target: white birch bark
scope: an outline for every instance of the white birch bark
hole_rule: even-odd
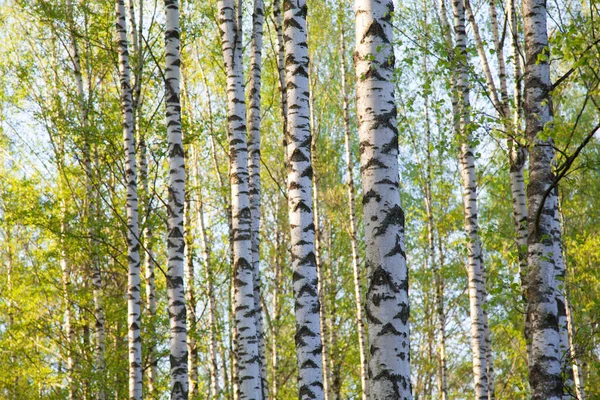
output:
[[[287,102],[287,96],[285,76],[285,44],[283,34],[283,14],[281,8],[281,0],[273,0],[273,15],[277,41],[277,60],[279,84],[281,99],[281,108],[283,127],[283,131],[287,133],[287,115],[288,111]],[[284,148],[288,148],[287,147],[284,137]]]
[[[471,146],[469,90],[465,22],[465,9],[462,0],[452,0],[456,46],[454,61],[454,94],[456,98],[455,130],[460,139],[459,160],[463,198],[465,222],[465,229],[467,236],[468,270],[468,286],[471,322],[471,345],[473,356],[473,365],[474,381],[476,398],[482,400],[494,397],[490,390],[490,379],[488,365],[490,360],[489,353],[489,334],[486,314],[484,310],[486,294],[482,251],[478,224],[477,201],[477,187],[473,149]]]
[[[554,249],[553,253],[555,268],[556,294],[559,340],[559,351],[562,375],[564,380],[563,399],[566,400],[572,399],[571,393],[575,393],[575,385],[573,371],[573,358],[570,350],[567,312],[566,287],[566,270],[563,255],[561,231],[561,225],[559,216],[558,189],[555,187],[554,191],[556,198],[556,206],[554,212],[554,218],[552,232],[554,243]]]
[[[366,313],[369,324],[369,344],[371,357],[369,363],[369,395],[371,399],[412,399],[410,375],[410,359],[408,277],[404,244],[404,213],[400,205],[398,165],[398,135],[394,89],[392,81],[395,60],[392,45],[392,28],[391,21],[394,3],[390,0],[355,0],[356,22],[356,40],[355,63],[358,125],[360,144],[366,250],[366,263],[368,278]]]
[[[296,351],[298,370],[299,399],[324,399],[322,354],[319,312],[320,308],[314,239],[315,231],[313,212],[312,186],[311,145],[309,93],[309,64],[306,21],[307,7],[305,0],[291,0],[285,2],[284,15],[284,25],[286,89],[288,109],[287,117],[286,148],[288,167],[287,187],[288,191],[289,219],[291,231],[291,247],[296,324]]]
[[[570,351],[573,358],[573,372],[575,388],[576,398],[578,400],[585,400],[585,391],[583,377],[583,372],[574,342],[574,335],[575,333],[572,316],[572,311],[568,299],[567,300],[565,306],[566,306],[566,310],[568,326],[568,334]]]
[[[130,74],[125,6],[123,0],[116,0],[116,28],[118,36],[120,82],[121,86],[121,99],[123,134],[125,158],[125,174],[127,195],[126,204],[127,225],[128,283],[127,295],[128,313],[128,341],[129,363],[129,399],[142,400],[142,353],[140,329],[141,312],[140,283],[140,253],[138,213],[137,174],[135,140],[135,123],[132,105],[133,101]]]
[[[550,186],[553,181],[552,163],[554,158],[553,140],[540,137],[543,130],[551,127],[552,117],[550,89],[551,85],[548,58],[548,40],[546,14],[546,3],[542,0],[523,0],[523,12],[526,62],[524,79],[525,87],[525,101],[524,105],[526,128],[530,157],[530,181],[527,189],[528,211],[528,269],[526,278],[527,282],[527,315],[531,325],[531,349],[529,357],[529,379],[532,400],[557,400],[563,397],[563,383],[559,350],[560,342],[556,296],[555,265],[553,254],[556,250],[552,231],[554,224],[554,211],[557,204],[556,196]],[[546,191],[551,191],[542,203]]]
[[[252,263],[251,222],[251,208],[249,190],[248,153],[246,138],[246,113],[242,59],[242,32],[239,17],[233,0],[219,0],[219,24],[221,32],[223,55],[227,76],[228,114],[228,128],[230,159],[230,172],[232,215],[232,235],[234,263],[233,298],[235,321],[235,358],[237,362],[236,378],[238,397],[242,399],[262,399],[261,369],[256,322],[256,310],[254,294],[254,271]]]
[[[187,400],[188,395],[186,309],[184,289],[184,268],[185,246],[183,220],[184,219],[185,185],[184,152],[182,142],[180,92],[180,55],[179,0],[165,0],[166,27],[165,34],[165,47],[166,57],[165,80],[168,154],[169,173],[168,184],[168,238],[167,286],[170,335],[170,395],[172,400]]]
[[[253,23],[251,45],[251,62],[250,91],[248,113],[248,161],[250,196],[252,248],[252,259],[256,321],[260,362],[262,393],[264,399],[268,399],[267,367],[265,337],[262,310],[260,280],[260,245],[261,203],[260,166],[260,145],[261,141],[260,130],[261,117],[260,113],[261,107],[261,84],[264,8],[264,0],[254,0],[254,6],[252,19]]]
[[[515,140],[509,139],[510,177],[513,206],[513,218],[517,235],[519,270],[523,292],[526,293],[527,249],[527,221],[528,217],[524,175],[527,156],[527,149]],[[523,105],[522,92],[522,84],[521,55],[519,51],[519,41],[517,17],[514,0],[508,0],[508,19],[511,38],[511,53],[513,60],[513,95],[514,105],[512,116],[513,135],[517,138],[521,137],[522,127],[522,109]],[[526,332],[526,341],[527,339],[530,334]]]

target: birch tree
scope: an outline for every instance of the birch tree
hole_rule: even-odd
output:
[[[283,19],[284,23],[283,34],[285,45],[285,68],[287,103],[288,109],[287,115],[286,148],[288,167],[287,184],[289,215],[291,234],[291,246],[296,322],[296,353],[298,369],[299,399],[324,399],[321,351],[321,336],[320,332],[318,284],[315,250],[315,229],[313,212],[310,120],[309,99],[309,66],[306,23],[307,7],[305,0],[292,0],[285,3]]]
[[[525,99],[524,106],[526,129],[530,158],[529,173],[530,179],[527,189],[528,211],[528,269],[526,277],[527,285],[527,316],[530,322],[531,336],[531,349],[529,357],[529,378],[532,400],[557,400],[563,397],[563,382],[559,350],[560,341],[558,322],[558,312],[556,299],[555,262],[553,253],[557,250],[552,232],[554,225],[554,213],[557,206],[557,199],[552,187],[554,176],[552,169],[554,154],[553,140],[549,133],[552,126],[552,111],[551,106],[549,56],[546,9],[546,3],[541,0],[524,0],[523,5],[525,48],[526,58],[524,80]]]
[[[404,245],[404,213],[400,205],[398,166],[398,130],[396,124],[396,112],[394,86],[391,81],[394,69],[394,55],[392,45],[392,21],[393,1],[356,0],[355,4],[356,20],[356,39],[355,62],[358,126],[361,154],[361,175],[364,194],[363,201],[366,250],[366,262],[368,281],[366,312],[369,324],[369,395],[371,399],[412,399],[410,376],[410,359],[408,275]]]
[[[251,43],[251,57],[250,96],[248,110],[248,164],[250,193],[252,262],[254,286],[254,293],[258,347],[260,359],[262,397],[266,399],[268,390],[267,375],[266,349],[261,299],[260,276],[260,242],[261,208],[260,163],[260,148],[261,138],[260,134],[261,122],[261,93],[262,54],[263,40],[264,8],[264,0],[254,0],[254,5],[252,19],[253,25]]]
[[[116,28],[118,36],[120,81],[121,85],[121,99],[126,178],[127,194],[126,209],[127,221],[128,287],[127,291],[128,317],[129,378],[129,399],[142,399],[142,354],[140,330],[141,313],[140,304],[140,265],[138,213],[137,176],[135,141],[135,124],[132,103],[132,92],[130,76],[126,17],[124,0],[116,0]]]
[[[172,400],[187,400],[188,392],[186,309],[184,287],[184,273],[185,243],[183,221],[184,217],[185,187],[184,151],[182,143],[180,93],[180,53],[179,0],[165,0],[166,27],[165,34],[165,47],[166,57],[165,80],[168,154],[169,171],[168,186],[168,234],[167,241],[168,247],[167,282],[168,306],[170,330],[170,368],[171,386],[170,395]]]
[[[489,335],[486,313],[484,309],[486,297],[486,287],[480,236],[479,235],[477,193],[474,152],[472,144],[469,91],[467,56],[467,41],[465,25],[465,7],[462,0],[452,0],[452,7],[454,18],[455,50],[448,49],[455,55],[451,57],[454,71],[452,76],[453,94],[454,130],[460,141],[459,150],[459,162],[463,199],[468,261],[467,272],[468,277],[469,309],[471,320],[471,348],[473,355],[473,370],[476,398],[481,400],[493,397],[490,388],[491,379],[488,366],[490,361],[488,357]],[[442,18],[445,18],[445,10],[442,10]]]
[[[246,137],[246,112],[242,58],[242,38],[241,19],[238,19],[238,10],[233,0],[222,0],[218,2],[219,10],[219,25],[221,33],[223,57],[227,76],[228,134],[230,162],[231,208],[232,222],[231,238],[233,245],[233,293],[235,348],[235,357],[237,368],[235,380],[239,399],[260,399],[262,392],[261,373],[261,362],[259,353],[254,283],[254,270],[252,262],[252,242],[251,237],[252,223],[249,187],[248,152]]]

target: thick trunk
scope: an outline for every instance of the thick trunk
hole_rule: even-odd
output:
[[[130,70],[128,60],[128,44],[125,8],[123,0],[116,0],[116,27],[118,35],[119,55],[119,66],[121,89],[121,99],[123,134],[124,143],[127,199],[126,204],[127,225],[128,283],[127,295],[128,303],[128,339],[129,361],[129,399],[142,399],[142,355],[140,329],[140,319],[141,315],[140,304],[140,266],[138,212],[137,177],[135,142],[135,124],[132,103],[132,90],[130,80]]]
[[[188,396],[186,311],[184,288],[184,271],[185,246],[183,220],[184,219],[185,183],[184,152],[182,142],[180,92],[180,51],[179,4],[178,0],[165,0],[166,27],[165,36],[166,65],[165,72],[165,79],[168,157],[169,170],[168,187],[168,237],[167,286],[170,333],[170,372],[171,382],[170,394],[172,400],[187,400]]]
[[[490,359],[488,355],[490,347],[487,315],[484,309],[486,294],[482,251],[479,233],[477,206],[477,184],[475,174],[475,163],[473,150],[471,146],[469,89],[468,76],[465,22],[465,9],[461,0],[452,0],[456,45],[453,58],[455,70],[453,74],[455,103],[455,129],[460,141],[459,160],[463,198],[465,225],[465,229],[467,236],[468,270],[468,284],[471,324],[471,344],[473,356],[473,369],[476,398],[482,400],[492,398],[489,369]]]
[[[290,226],[291,230],[291,247],[296,323],[296,352],[297,356],[299,399],[324,399],[322,368],[320,322],[319,315],[320,305],[318,291],[318,281],[314,243],[315,229],[313,214],[312,188],[311,143],[309,99],[309,65],[306,22],[307,8],[305,0],[291,0],[285,2],[284,20],[285,62],[287,98],[288,109],[286,138],[287,142],[288,175],[287,182]]]
[[[392,46],[392,21],[393,1],[356,0],[356,44],[355,61],[358,123],[361,152],[361,172],[364,195],[363,201],[368,283],[366,313],[369,323],[369,343],[371,357],[369,363],[369,395],[371,399],[412,399],[410,375],[409,306],[408,293],[408,274],[404,244],[404,214],[400,205],[398,157],[398,130],[396,124],[396,109],[393,83],[394,57]]]
[[[251,218],[251,208],[249,192],[248,153],[246,138],[246,112],[242,60],[242,33],[239,16],[233,0],[220,0],[219,5],[219,21],[222,39],[223,53],[227,76],[228,114],[228,131],[230,158],[230,173],[232,214],[232,224],[231,237],[233,245],[233,266],[234,270],[233,289],[233,298],[235,325],[236,382],[238,386],[237,391],[240,399],[262,399],[261,362],[259,354],[254,293],[254,269],[252,263]]]
[[[555,265],[553,254],[556,250],[553,236],[554,216],[557,200],[554,192],[551,188],[553,181],[552,163],[554,158],[553,140],[540,137],[544,130],[551,126],[552,118],[550,89],[551,85],[548,58],[548,40],[546,20],[546,3],[542,0],[524,0],[523,5],[526,62],[524,79],[525,87],[525,101],[524,106],[527,138],[530,145],[530,180],[527,189],[528,211],[528,269],[526,278],[527,284],[527,315],[531,325],[531,347],[529,363],[529,380],[531,388],[532,400],[560,400],[563,394],[563,383],[559,350],[560,342],[556,296]]]
[[[250,94],[248,112],[248,167],[250,178],[249,184],[250,190],[251,229],[252,263],[254,278],[254,291],[256,324],[260,362],[262,393],[264,399],[268,398],[267,368],[265,338],[262,311],[260,280],[260,245],[261,207],[260,162],[260,132],[261,82],[264,10],[264,0],[254,0],[252,39],[251,40],[251,59]]]
[[[366,334],[363,313],[362,297],[363,299],[358,247],[355,198],[353,162],[351,147],[351,140],[347,76],[345,36],[342,21],[341,36],[341,60],[342,94],[343,120],[346,163],[347,181],[347,190],[349,214],[349,224],[352,256],[353,278],[356,314],[356,320],[358,332],[360,364],[361,394],[361,400],[367,400],[368,378],[367,379],[368,364],[366,350]]]

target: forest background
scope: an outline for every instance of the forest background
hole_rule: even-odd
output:
[[[0,4],[0,236],[0,396],[8,399],[67,398],[70,384],[79,399],[106,390],[108,398],[128,397],[126,172],[123,148],[119,61],[113,2],[59,2],[2,0]],[[448,398],[472,398],[473,385],[467,269],[467,251],[458,159],[459,139],[454,135],[451,84],[453,47],[447,43],[438,1],[409,1],[396,3],[392,21],[396,61],[394,78],[398,115],[401,204],[405,213],[406,254],[410,275],[412,385],[415,399],[439,398],[440,334],[437,298],[443,302],[444,347]],[[216,1],[181,1],[181,93],[183,141],[186,154],[186,296],[189,336],[197,374],[191,398],[233,398],[234,352],[232,314],[232,270],[229,251],[230,187],[228,183],[227,90]],[[361,363],[357,323],[348,184],[349,170],[355,178],[358,265],[363,269],[365,254],[353,64],[355,15],[348,1],[308,1],[308,36],[314,206],[320,266],[323,337],[327,350],[326,378],[331,399],[352,399],[361,397]],[[471,128],[478,190],[479,224],[488,291],[486,307],[491,335],[496,400],[529,397],[522,286],[510,186],[510,143],[519,139],[504,129],[486,73],[498,82],[499,64],[493,28],[499,26],[508,86],[506,101],[519,110],[519,83],[512,70],[524,61],[522,48],[513,49],[510,41],[523,42],[520,4],[473,0],[471,6],[474,23],[467,24],[467,62],[471,93]],[[141,292],[144,392],[163,399],[170,390],[166,269],[168,153],[165,108],[165,16],[160,2],[132,2],[138,30],[129,28],[130,53],[137,111],[142,276]],[[264,15],[260,146],[262,219],[260,261],[268,388],[275,399],[298,398],[294,309],[286,187],[277,22],[272,1],[266,1]],[[559,184],[559,206],[566,273],[562,282],[571,321],[571,359],[590,399],[600,398],[600,338],[600,147],[597,133],[572,161]],[[547,3],[554,116],[553,136],[559,166],[571,157],[597,125],[600,57],[599,4],[594,0]],[[250,77],[250,48],[253,2],[243,1],[244,77]],[[102,297],[104,333],[104,369],[98,370],[95,334],[97,297]],[[516,11],[515,26],[508,17],[511,4]],[[65,327],[65,308],[70,308],[70,328]],[[487,73],[478,46],[490,61]],[[78,47],[79,62],[73,58],[73,43]],[[358,284],[365,288],[365,276],[361,273]],[[491,9],[498,13],[495,24],[491,18]]]

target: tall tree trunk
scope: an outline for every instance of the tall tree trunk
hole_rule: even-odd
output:
[[[558,322],[559,344],[559,353],[561,364],[562,375],[564,380],[563,399],[566,400],[572,399],[571,393],[575,392],[575,385],[573,371],[573,358],[570,350],[567,312],[566,289],[566,272],[562,246],[561,227],[559,212],[559,208],[558,187],[553,189],[556,199],[556,206],[554,212],[554,218],[552,232],[554,244],[554,249],[553,253],[555,269],[557,310]]]
[[[513,203],[513,219],[517,236],[519,271],[523,292],[526,293],[527,250],[527,207],[524,176],[527,153],[526,148],[511,138],[509,142],[510,178]],[[514,64],[513,73],[514,86],[513,91],[514,105],[512,118],[513,134],[516,138],[520,138],[522,134],[522,109],[523,105],[522,94],[522,86],[521,55],[519,49],[519,43],[518,26],[515,5],[515,0],[508,0],[508,16],[511,38],[511,50]],[[528,328],[526,328],[526,338],[529,337]],[[505,118],[510,117],[506,114]]]
[[[251,228],[251,207],[249,194],[248,153],[246,138],[246,113],[242,59],[243,58],[240,19],[233,0],[219,0],[219,21],[222,39],[223,53],[227,76],[228,114],[228,128],[230,159],[231,168],[230,172],[232,211],[232,231],[234,266],[233,294],[235,319],[235,349],[237,365],[236,381],[238,386],[237,390],[241,399],[249,399],[262,398],[261,370],[256,321],[256,309],[254,297],[254,272],[252,263]]]
[[[280,323],[280,305],[279,298],[281,291],[281,262],[280,252],[282,245],[282,236],[279,223],[280,199],[282,198],[278,195],[275,201],[274,222],[275,220],[275,250],[273,270],[272,314],[271,331],[271,352],[272,382],[271,396],[274,400],[278,398],[278,363],[279,359],[278,354],[278,338]]]
[[[65,191],[67,186],[65,181],[64,170],[64,147],[63,138],[59,137],[57,145],[57,166],[61,175],[60,183],[61,197],[60,205],[61,211],[61,218],[59,243],[60,249],[60,264],[62,276],[61,282],[64,307],[64,321],[66,357],[66,374],[68,397],[69,400],[74,400],[77,392],[77,387],[75,383],[74,368],[74,331],[72,322],[73,318],[71,304],[71,277],[72,271],[69,263],[66,239],[68,226],[67,225],[67,208],[66,195]]]
[[[283,141],[284,149],[287,149],[287,144],[285,134],[287,131],[287,117],[288,113],[287,96],[287,92],[285,76],[285,45],[283,33],[283,14],[281,8],[281,0],[273,0],[273,16],[277,39],[277,58],[278,76],[281,99],[281,109],[284,137]],[[287,151],[284,151],[284,156],[286,167],[288,163],[287,156]]]
[[[184,268],[185,246],[183,222],[184,217],[185,189],[185,179],[184,152],[182,142],[180,94],[180,55],[179,0],[165,0],[166,27],[165,36],[166,59],[165,80],[169,175],[168,182],[168,254],[167,283],[168,305],[170,328],[170,363],[171,387],[170,392],[172,400],[187,400],[188,396],[186,310],[184,290]]]
[[[351,137],[347,78],[346,51],[344,26],[344,22],[341,22],[341,31],[340,35],[341,45],[341,68],[343,121],[347,180],[347,191],[349,214],[349,226],[352,256],[353,278],[356,314],[356,321],[358,329],[358,335],[360,364],[361,396],[362,400],[367,400],[368,378],[367,379],[368,364],[366,350],[366,334],[363,313],[362,297],[363,299],[362,289],[358,245],[356,215],[353,161],[351,145]]]
[[[443,277],[444,259],[444,250],[442,240],[438,240],[439,256],[439,266],[435,272],[436,276],[435,275],[436,296],[436,306],[438,325],[438,342],[439,350],[438,358],[439,362],[438,383],[438,389],[442,400],[448,400],[447,366],[446,343],[446,333],[445,329],[446,325],[446,316],[444,308],[444,281]],[[439,231],[438,233],[438,239],[440,236]]]
[[[261,203],[260,166],[260,129],[261,117],[260,113],[261,105],[261,80],[264,14],[264,0],[254,0],[254,6],[252,19],[253,23],[251,46],[251,59],[250,94],[248,112],[248,150],[249,154],[248,161],[250,197],[252,250],[252,264],[253,270],[256,323],[260,361],[262,397],[268,399],[267,367],[265,337],[262,310],[260,280],[260,245]]]
[[[76,37],[73,6],[70,0],[67,0],[68,16],[68,26],[70,37],[70,46],[69,51],[73,66],[76,87],[77,103],[84,144],[83,153],[83,165],[86,178],[86,199],[85,216],[89,238],[89,257],[92,286],[95,323],[94,336],[94,366],[100,381],[97,396],[98,400],[103,400],[107,397],[104,390],[105,360],[105,330],[104,325],[105,321],[101,295],[102,285],[99,263],[93,239],[94,235],[94,228],[91,221],[95,219],[94,211],[95,200],[92,177],[93,176],[91,158],[90,139],[88,114],[88,105],[86,101],[80,55]],[[89,381],[84,379],[83,384],[85,390],[89,385]],[[84,333],[88,330],[87,323],[84,327]],[[87,287],[87,278],[83,285]],[[84,340],[88,336],[84,334]]]
[[[484,309],[486,290],[484,266],[477,217],[477,184],[475,174],[475,163],[473,150],[471,146],[469,89],[468,78],[465,20],[465,8],[461,0],[453,0],[452,5],[454,17],[454,27],[456,42],[454,53],[453,78],[453,105],[455,117],[454,125],[456,133],[460,139],[459,159],[463,196],[465,223],[465,230],[467,234],[468,270],[468,283],[471,323],[471,344],[473,356],[473,369],[476,398],[480,400],[493,398],[490,388],[490,377],[488,365],[491,361],[488,355],[490,346],[487,314]]]
[[[371,357],[369,363],[369,395],[371,399],[412,399],[410,375],[410,359],[408,277],[404,244],[404,213],[400,205],[398,157],[398,135],[394,88],[392,81],[395,60],[392,45],[392,21],[393,1],[356,0],[356,44],[355,61],[358,123],[361,148],[361,172],[364,195],[363,201],[368,284],[366,312],[369,323],[369,344]]]
[[[204,262],[206,282],[206,291],[208,299],[209,359],[209,366],[210,386],[209,398],[214,399],[218,398],[219,392],[219,383],[218,378],[219,374],[218,359],[217,354],[218,350],[217,335],[217,308],[215,296],[214,279],[212,268],[211,253],[211,248],[204,220],[204,201],[202,196],[201,187],[199,162],[197,149],[193,146],[193,163],[196,167],[194,178],[194,186],[196,187],[197,197],[196,215],[202,251],[202,257]]]
[[[196,338],[197,321],[196,308],[197,303],[196,299],[195,286],[194,251],[194,238],[192,220],[191,199],[190,201],[191,192],[189,184],[186,189],[185,212],[186,259],[185,270],[186,283],[185,290],[186,304],[188,312],[187,315],[187,334],[188,368],[188,376],[189,394],[192,399],[198,397],[198,348]],[[188,180],[190,174],[187,174]]]
[[[130,77],[126,17],[124,0],[116,0],[116,27],[118,35],[119,57],[119,66],[121,89],[121,100],[124,146],[127,196],[126,205],[127,222],[128,286],[127,292],[128,306],[128,338],[129,360],[129,399],[142,399],[142,354],[140,328],[141,315],[140,302],[140,267],[138,211],[137,177],[135,139],[135,123],[132,105],[132,91]]]
[[[311,187],[312,189],[311,143],[309,97],[309,65],[306,22],[307,8],[305,0],[286,0],[284,14],[285,66],[288,110],[286,139],[287,141],[288,177],[287,181],[289,214],[291,233],[291,246],[296,322],[296,354],[297,358],[299,399],[324,399],[321,351],[321,340],[319,312],[320,308],[314,239],[315,231]]]
[[[141,182],[140,198],[142,206],[142,215],[141,222],[138,213],[139,239],[143,250],[140,254],[140,265],[143,265],[145,284],[145,306],[144,311],[146,318],[144,344],[146,355],[147,364],[142,367],[147,370],[147,395],[150,399],[155,397],[155,389],[158,373],[158,359],[156,355],[156,339],[155,326],[156,307],[155,284],[155,256],[153,250],[153,233],[152,224],[149,219],[152,211],[151,196],[148,180],[148,165],[146,137],[141,124],[142,119],[141,114],[142,98],[141,94],[144,64],[142,47],[143,17],[143,0],[138,0],[137,19],[134,0],[127,0],[126,7],[131,28],[132,40],[132,47],[135,63],[130,69],[133,73],[132,80],[132,109],[135,126],[134,130],[137,135],[137,149],[139,176],[139,182]]]
[[[309,115],[311,138],[310,144],[311,164],[313,173],[312,178],[313,211],[314,227],[314,238],[315,264],[317,272],[318,286],[319,310],[321,343],[322,349],[321,355],[323,371],[323,388],[324,400],[329,400],[331,393],[331,380],[332,376],[331,371],[329,351],[328,333],[328,315],[326,309],[326,287],[323,270],[322,245],[319,202],[319,188],[318,183],[319,177],[316,166],[316,150],[318,135],[318,131],[316,127],[314,101],[314,97],[313,93],[314,89],[313,72],[312,68],[313,64],[309,61],[308,85],[309,87]],[[307,43],[309,40],[309,28],[307,22]]]
[[[526,278],[527,284],[527,313],[531,326],[531,349],[529,363],[529,380],[533,400],[557,400],[563,397],[563,382],[559,350],[560,342],[556,296],[555,265],[553,254],[556,250],[552,232],[554,225],[554,213],[557,206],[557,199],[551,186],[554,179],[552,164],[554,157],[553,142],[551,138],[543,139],[541,133],[551,127],[552,115],[550,89],[551,87],[548,57],[548,39],[546,17],[546,2],[542,0],[523,0],[523,10],[526,60],[524,80],[525,86],[525,101],[524,106],[527,138],[530,146],[530,178],[527,190],[528,210],[528,269]]]

